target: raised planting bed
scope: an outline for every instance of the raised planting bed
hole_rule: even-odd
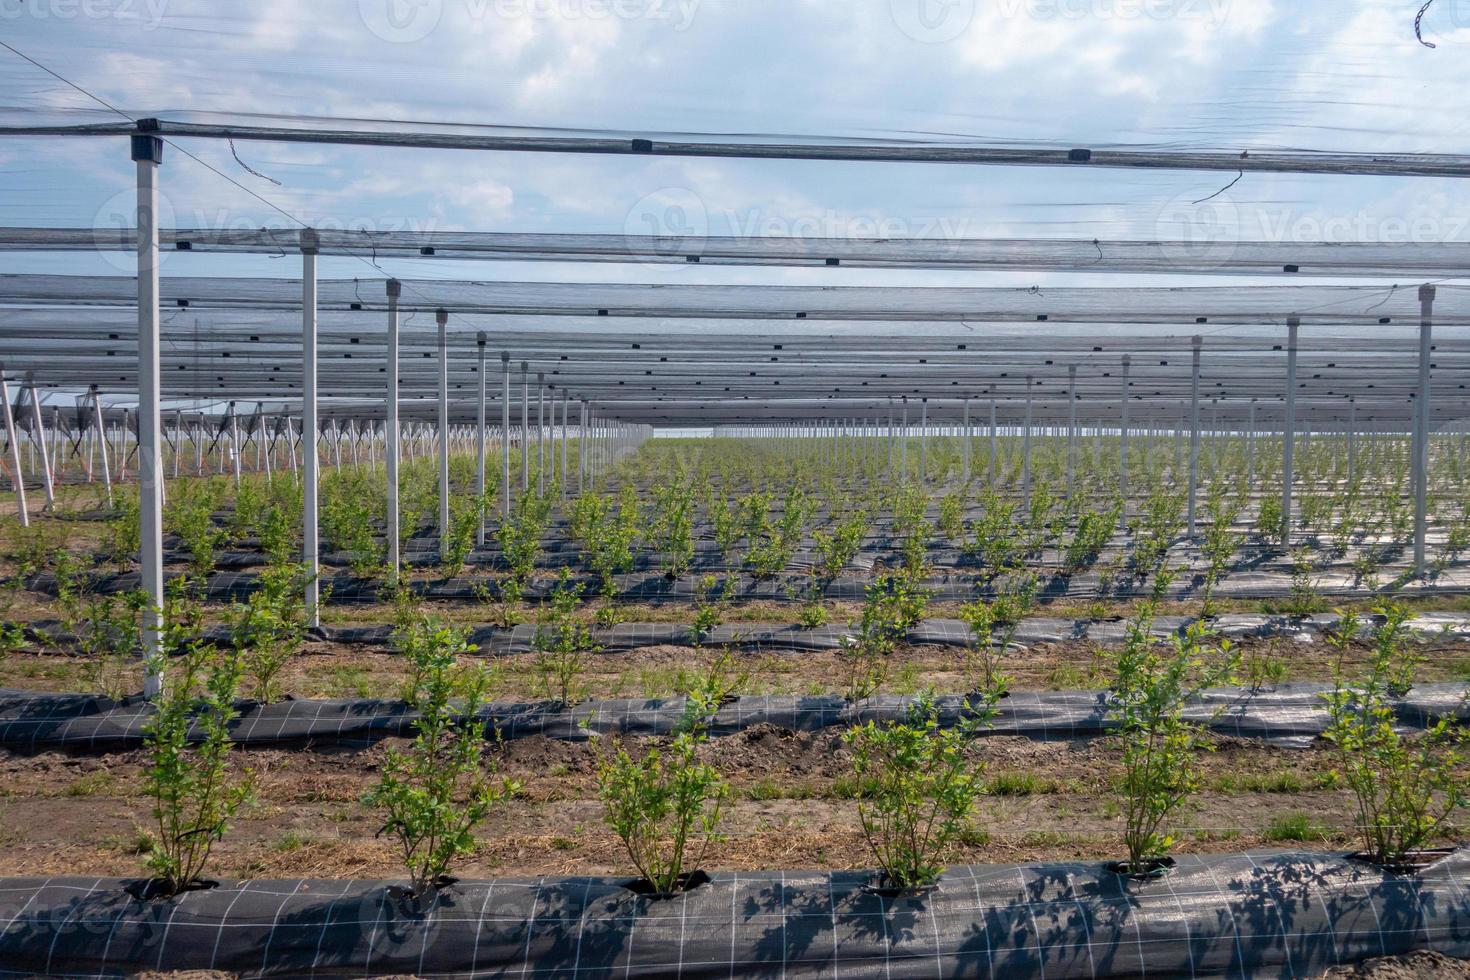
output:
[[[717,873],[693,889],[667,898],[640,894],[633,879],[604,877],[526,878],[455,882],[416,897],[394,882],[330,879],[227,881],[170,898],[149,898],[143,881],[87,877],[0,879],[0,961],[4,975],[113,976],[144,971],[220,970],[250,976],[353,976],[393,974],[442,977],[569,976],[709,977],[756,976],[963,977],[1310,976],[1338,964],[1423,950],[1470,958],[1470,851],[1461,849],[1411,873],[1392,873],[1337,854],[1299,851],[1180,857],[1167,873],[1148,879],[1129,878],[1092,861],[951,867],[931,889],[891,892],[869,871]]]

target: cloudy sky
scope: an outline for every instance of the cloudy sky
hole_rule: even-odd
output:
[[[1427,48],[1413,36],[1419,0],[311,0],[0,0],[0,39],[128,115],[267,114],[304,127],[317,117],[647,133],[672,132],[1016,140],[1062,145],[1147,144],[1176,147],[1465,152],[1470,0],[1436,0],[1422,19]],[[837,236],[1167,238],[1225,234],[1248,240],[1470,240],[1470,196],[1463,181],[1251,174],[1203,205],[1233,174],[496,154],[240,143],[238,163],[227,144],[194,140],[188,147],[230,180],[174,152],[161,172],[166,224],[215,227],[291,226],[278,209],[317,227]],[[130,221],[132,175],[124,140],[0,138],[0,221],[13,226],[113,226]],[[645,265],[572,267],[396,261],[398,277],[1021,284],[1058,276],[809,270],[738,270]],[[97,101],[0,48],[0,124],[115,120]],[[274,259],[171,256],[165,274],[289,275]],[[3,256],[5,271],[124,272],[119,256]],[[373,275],[359,261],[323,260],[323,276]]]

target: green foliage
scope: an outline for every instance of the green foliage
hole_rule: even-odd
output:
[[[892,887],[913,888],[932,884],[943,870],[942,856],[966,830],[974,804],[984,789],[980,779],[983,766],[966,755],[974,720],[946,729],[939,726],[939,713],[931,699],[921,698],[913,705],[907,722],[878,725],[874,720],[850,729],[844,736],[851,753],[854,777],[865,790],[857,806],[866,841]]]
[[[250,784],[232,771],[229,726],[238,715],[234,702],[242,673],[239,659],[232,650],[216,651],[199,641],[200,614],[197,606],[176,589],[165,610],[161,651],[150,667],[166,672],[165,683],[143,732],[148,763],[143,788],[153,801],[154,832],[150,840],[147,865],[172,895],[196,882],[206,868],[213,844],[223,838],[229,823],[250,796]]]
[[[1465,759],[1459,748],[1465,740],[1465,732],[1444,716],[1416,737],[1403,734],[1396,729],[1395,699],[1412,684],[1415,658],[1404,649],[1403,624],[1409,614],[1400,607],[1389,606],[1379,609],[1386,622],[1377,630],[1366,676],[1348,679],[1340,656],[1333,690],[1326,695],[1330,721],[1323,737],[1334,747],[1342,776],[1353,793],[1356,809],[1356,828],[1371,859],[1379,864],[1399,864],[1436,837],[1456,811],[1470,803],[1463,775],[1459,770]],[[1360,625],[1355,613],[1345,613],[1329,639],[1344,655]]]
[[[423,894],[441,882],[455,859],[474,850],[474,831],[496,805],[520,789],[510,780],[497,782],[484,759],[484,723],[475,717],[486,697],[490,674],[481,666],[460,668],[457,658],[468,651],[465,633],[419,617],[399,639],[414,674],[407,702],[418,715],[416,736],[407,750],[389,749],[377,784],[364,798],[365,804],[384,810],[385,822],[380,832],[394,837],[416,894]]]
[[[854,635],[844,637],[840,655],[846,664],[848,674],[846,695],[850,701],[862,700],[877,692],[886,676],[888,659],[909,629],[921,619],[928,597],[903,576],[881,576],[866,589],[864,607]]]
[[[253,681],[253,697],[268,704],[279,697],[276,680],[291,658],[299,653],[306,637],[308,614],[303,597],[308,577],[300,564],[268,565],[260,574],[256,588],[243,603],[235,603],[231,615],[231,638],[244,671]]]
[[[991,604],[978,599],[961,607],[960,614],[971,630],[975,640],[965,651],[965,671],[971,682],[973,691],[998,694],[1009,687],[1009,678],[1002,672],[1006,654],[1017,628],[1033,603],[1037,585],[1036,577],[1027,574],[1001,592]]]
[[[1149,633],[1152,611],[1147,611],[1129,625],[1125,644],[1118,657],[1108,714],[1117,722],[1123,746],[1124,843],[1128,853],[1127,866],[1131,873],[1143,873],[1151,859],[1166,856],[1176,840],[1167,830],[1168,819],[1199,787],[1196,753],[1202,746],[1199,727],[1184,720],[1184,707],[1200,690],[1225,681],[1235,670],[1235,658],[1227,640],[1214,647],[1204,624],[1196,621],[1167,645],[1153,643]]]
[[[829,583],[836,579],[857,554],[868,526],[867,514],[860,510],[852,512],[840,521],[831,532],[816,530],[813,534],[816,557],[815,576],[820,583]]]
[[[651,536],[655,548],[666,555],[666,573],[672,578],[684,574],[692,561],[694,552],[693,538],[694,496],[692,489],[681,483],[671,483],[654,488],[655,516]]]
[[[510,569],[510,577],[516,596],[535,572],[536,561],[540,554],[542,536],[550,513],[551,499],[537,494],[533,489],[528,489],[518,497],[509,517],[503,521],[498,531],[498,538],[504,558]]]
[[[362,577],[375,573],[381,566],[384,559],[384,550],[379,540],[374,523],[383,499],[383,489],[370,472],[361,469],[324,473],[320,495],[320,526],[323,539],[329,548],[351,554],[351,569]]]
[[[583,585],[571,582],[569,570],[564,569],[542,614],[533,643],[537,653],[535,664],[548,696],[553,697],[563,706],[572,706],[580,697],[579,678],[586,668],[585,654],[593,649],[590,630],[575,618]]]
[[[691,714],[667,748],[653,747],[637,758],[620,744],[600,762],[597,782],[606,824],[621,840],[635,868],[656,894],[670,894],[679,888],[687,870],[697,868],[712,843],[720,839],[718,828],[730,789],[715,768],[698,760],[698,748],[705,739],[702,711],[691,698]]]
[[[139,555],[141,546],[140,502],[137,495],[129,492],[120,492],[115,495],[115,503],[112,515],[106,521],[103,538],[102,551],[107,560],[121,566],[132,561]]]
[[[228,533],[215,524],[213,515],[219,501],[216,486],[209,480],[182,479],[172,481],[169,486],[168,505],[165,512],[165,527],[177,535],[190,556],[190,575],[203,579],[214,571],[217,551],[228,539]]]

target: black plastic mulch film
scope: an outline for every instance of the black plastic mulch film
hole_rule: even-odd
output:
[[[1337,963],[1424,949],[1470,958],[1470,850],[1459,850],[1413,876],[1394,874],[1335,855],[1295,852],[1180,857],[1171,872],[1152,880],[1129,880],[1094,862],[955,867],[929,891],[899,895],[876,890],[871,872],[722,872],[687,893],[665,898],[635,894],[626,878],[580,877],[457,882],[434,895],[415,899],[387,881],[309,880],[233,882],[167,899],[135,899],[123,880],[79,877],[0,879],[0,976],[112,976],[137,971],[214,969],[252,977],[411,975],[427,977],[819,977],[886,978],[1309,977]]]
[[[0,689],[0,746],[16,750],[123,751],[140,747],[151,707],[139,697],[119,702],[93,695],[49,694]],[[415,716],[403,702],[380,700],[290,700],[268,704],[241,702],[241,715],[231,726],[237,743],[252,746],[312,744],[367,745],[384,738],[413,734]],[[627,699],[583,702],[568,710],[554,702],[524,703],[493,702],[480,709],[488,732],[507,740],[538,735],[562,740],[583,740],[598,734],[653,736],[670,734],[687,714],[687,701],[679,697],[663,699]],[[1307,747],[1322,731],[1327,721],[1322,684],[1293,683],[1257,693],[1231,687],[1203,692],[1186,707],[1185,716],[1219,734],[1264,740],[1282,747]],[[720,737],[763,725],[804,733],[874,721],[901,721],[909,715],[912,697],[880,696],[852,704],[838,696],[757,696],[740,696],[721,706],[710,725],[711,734]],[[1025,736],[1042,741],[1094,737],[1114,730],[1106,691],[1016,692],[1000,701],[996,716],[981,734]],[[1407,729],[1422,728],[1445,716],[1470,723],[1470,685],[1449,683],[1418,685],[1394,705],[1398,724]],[[936,698],[941,724],[954,725],[966,714],[966,698],[952,695]]]

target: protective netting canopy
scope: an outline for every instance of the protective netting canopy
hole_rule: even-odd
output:
[[[1115,426],[1126,381],[1131,424],[1177,426],[1189,413],[1194,337],[1201,338],[1200,395],[1206,425],[1271,427],[1284,417],[1288,315],[1301,318],[1295,414],[1304,424],[1331,428],[1348,422],[1405,431],[1417,389],[1420,304],[1416,288],[1344,286],[1020,289],[532,283],[419,280],[402,283],[399,393],[406,416],[433,414],[438,390],[438,309],[448,310],[446,340],[452,411],[461,421],[473,418],[483,338],[489,396],[499,397],[504,351],[517,393],[523,381],[549,386],[633,422],[700,425],[831,418],[886,419],[890,401],[913,422],[981,421],[994,400],[1000,422],[1014,425],[1027,415],[1043,426],[1068,420],[1074,395],[1081,424]],[[289,279],[173,278],[162,280],[163,392],[168,399],[274,400],[289,409],[301,399],[301,285]],[[31,373],[39,385],[60,388],[89,383],[125,399],[136,389],[136,291],[125,277],[0,276],[0,325],[8,371]],[[387,293],[381,280],[327,280],[319,283],[319,393],[326,415],[380,419],[386,394]],[[1458,419],[1470,369],[1470,290],[1440,285],[1435,296],[1431,423],[1440,427]]]

